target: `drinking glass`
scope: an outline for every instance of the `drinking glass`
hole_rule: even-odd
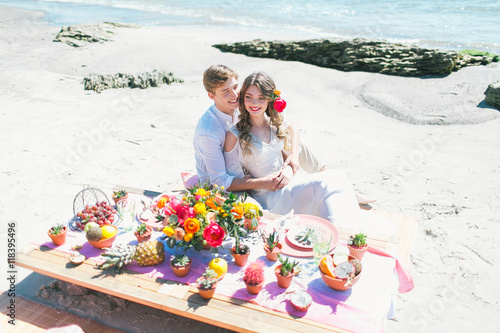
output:
[[[127,231],[131,231],[133,228],[135,220],[135,201],[127,200],[121,200],[123,201],[119,201],[116,205],[117,207],[117,211],[121,219],[121,223],[119,224],[119,228],[124,230]]]
[[[313,248],[314,258],[315,264],[319,264],[320,260],[329,253],[331,240],[332,240],[332,235],[328,233],[323,230],[319,230],[314,232],[311,239]]]

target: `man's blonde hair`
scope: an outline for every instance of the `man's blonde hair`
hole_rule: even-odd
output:
[[[203,83],[206,90],[208,92],[215,94],[215,89],[226,82],[229,78],[233,77],[238,79],[238,74],[228,67],[224,65],[213,65],[204,72],[203,77]]]

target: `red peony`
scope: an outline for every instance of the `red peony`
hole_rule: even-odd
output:
[[[189,218],[193,218],[197,215],[196,214],[193,207],[184,205],[179,205],[176,210],[179,223],[179,224],[182,228],[184,225],[184,221]]]
[[[203,237],[211,247],[216,247],[222,244],[223,240],[224,240],[225,232],[222,227],[215,223],[211,223],[204,229],[203,233]]]
[[[287,104],[286,101],[281,98],[278,98],[274,101],[273,106],[273,107],[276,111],[281,113],[285,109]]]

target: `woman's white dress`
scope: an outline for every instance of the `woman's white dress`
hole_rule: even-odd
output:
[[[352,186],[343,172],[336,170],[328,170],[322,172],[307,174],[298,174],[294,176],[289,184],[280,190],[274,191],[263,189],[254,190],[250,191],[251,196],[260,203],[263,208],[278,214],[286,214],[293,209],[296,214],[308,214],[322,217],[334,223],[347,224],[354,219],[358,218],[359,208]],[[276,136],[276,128],[271,125],[271,137],[270,144],[252,135],[251,154],[243,155],[238,141],[233,150],[225,153],[225,161],[228,172],[241,179],[246,173],[255,178],[267,176],[281,169],[283,164],[282,151],[285,143]],[[229,130],[239,138],[239,132],[234,125]]]

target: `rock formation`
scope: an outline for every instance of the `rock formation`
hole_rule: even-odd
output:
[[[139,88],[143,89],[151,87],[157,87],[163,84],[171,84],[175,82],[183,83],[183,80],[175,77],[172,72],[158,71],[154,70],[153,72],[147,72],[136,75],[119,73],[114,75],[109,75],[91,74],[87,77],[84,78],[84,90],[93,90],[97,92],[100,92],[107,89],[128,88]]]
[[[497,60],[498,56],[492,59],[485,56],[461,55],[456,52],[422,48],[417,46],[360,39],[347,40],[341,39],[318,39],[314,40],[294,41],[267,41],[257,40],[245,42],[239,42],[232,44],[216,44],[215,47],[223,51],[243,54],[254,57],[271,58],[292,61],[298,61],[324,67],[347,71],[361,71],[404,76],[447,75],[462,67],[474,64],[482,64]]]
[[[139,27],[135,25],[105,22],[103,23],[80,25],[62,27],[60,32],[56,36],[53,41],[56,42],[63,42],[74,47],[80,47],[85,45],[88,43],[103,42],[112,40],[112,36],[116,28],[123,27],[131,28],[134,27]]]
[[[496,81],[496,82],[490,84],[484,94],[485,94],[485,103],[496,108],[500,110],[500,81]]]

